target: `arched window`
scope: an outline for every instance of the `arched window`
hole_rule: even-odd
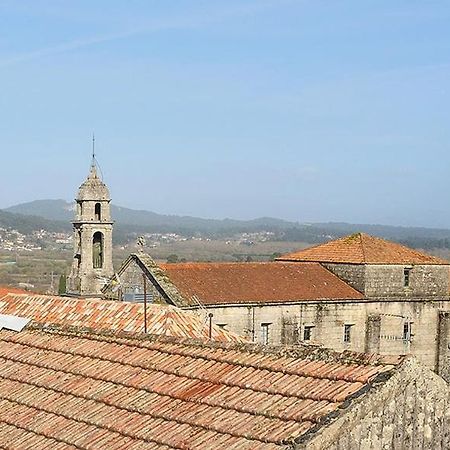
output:
[[[101,221],[101,205],[100,203],[96,203],[95,206],[95,220],[97,221]]]
[[[103,234],[100,232],[96,232],[93,237],[93,268],[98,269],[103,267]]]

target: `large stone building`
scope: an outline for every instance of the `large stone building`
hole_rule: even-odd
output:
[[[75,295],[90,296],[96,296],[101,295],[101,289],[112,276],[114,272],[112,260],[112,236],[113,224],[110,212],[110,194],[108,188],[98,175],[94,156],[93,158],[89,175],[79,188],[76,200],[76,216],[73,223],[74,231],[74,255],[70,274],[68,278],[67,293]]]
[[[450,380],[450,323],[449,262],[427,255],[397,244],[363,234],[356,234],[309,249],[287,255],[272,263],[210,263],[156,264],[148,255],[138,254],[131,255],[104,291],[108,297],[142,301],[143,273],[147,282],[147,297],[149,301],[168,303],[184,308],[201,309],[213,323],[264,344],[296,344],[306,341],[317,342],[340,351],[348,350],[388,355],[413,354],[428,367]]]

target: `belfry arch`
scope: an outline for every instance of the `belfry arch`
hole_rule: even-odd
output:
[[[93,268],[95,269],[99,269],[103,268],[104,246],[104,235],[98,231],[93,234],[92,250],[92,254]]]

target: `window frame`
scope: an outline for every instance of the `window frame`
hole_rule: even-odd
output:
[[[312,334],[315,327],[314,325],[304,325],[303,330],[303,341],[311,341],[312,339]]]
[[[264,345],[268,345],[270,340],[270,327],[272,324],[273,323],[266,322],[262,322],[261,325],[261,343]]]
[[[413,334],[412,333],[412,328],[413,322],[408,320],[407,319],[404,323],[403,321],[403,335],[402,337],[403,341],[410,342],[411,342]]]
[[[349,323],[348,324],[344,324],[343,337],[343,342],[347,344],[350,343],[351,343],[352,335],[352,329],[354,325]]]
[[[410,267],[404,267],[403,270],[403,287],[406,288],[410,288],[411,286],[411,274],[412,268]]]

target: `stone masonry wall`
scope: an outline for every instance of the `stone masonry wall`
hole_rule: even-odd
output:
[[[449,270],[448,266],[433,265],[422,265],[410,266],[410,280],[408,288],[404,286],[404,269],[409,266],[396,265],[366,265],[365,288],[364,294],[368,297],[423,297],[427,298],[439,296],[447,296],[449,291]]]
[[[365,265],[349,264],[340,264],[324,263],[323,266],[325,267],[354,288],[360,292],[364,293],[365,287]]]
[[[399,449],[403,450],[416,449],[442,450],[450,448],[450,427],[449,389],[447,383],[412,359],[406,361],[398,371],[386,382],[374,387],[365,395],[352,401],[346,406],[347,412],[305,439],[294,447],[298,450],[314,450]]]
[[[134,260],[120,276],[120,283],[122,299],[126,301],[131,301],[129,296],[133,294],[137,294],[143,302],[142,298],[144,291],[143,271]],[[146,283],[147,297],[147,301],[154,303],[166,303],[158,291],[148,279]]]
[[[406,298],[421,297],[425,297],[429,298],[447,296],[449,291],[449,267],[444,265],[416,265],[412,266],[404,265],[378,265],[330,264],[322,264],[329,270],[346,282],[369,298],[380,297],[401,297]],[[405,287],[404,282],[404,268],[410,269],[409,287]]]
[[[437,361],[437,371],[442,377],[448,381],[450,381],[450,338],[449,340],[450,332],[450,312],[440,311],[438,319],[438,340],[437,344],[438,348]]]
[[[440,358],[450,358],[450,326],[444,329],[439,327],[439,314],[443,311],[450,311],[450,301],[446,300],[427,301],[419,300],[379,301],[344,302],[340,301],[305,302],[297,304],[212,307],[207,308],[213,315],[213,322],[258,342],[262,340],[262,324],[269,325],[269,344],[295,344],[303,340],[305,327],[311,327],[311,341],[339,351],[348,350],[363,352],[367,350],[387,355],[406,354],[414,354],[426,367],[437,371],[438,352],[440,347],[441,351]],[[344,325],[350,325],[351,342],[344,342]],[[405,322],[410,325],[411,339],[404,339],[404,330]]]

